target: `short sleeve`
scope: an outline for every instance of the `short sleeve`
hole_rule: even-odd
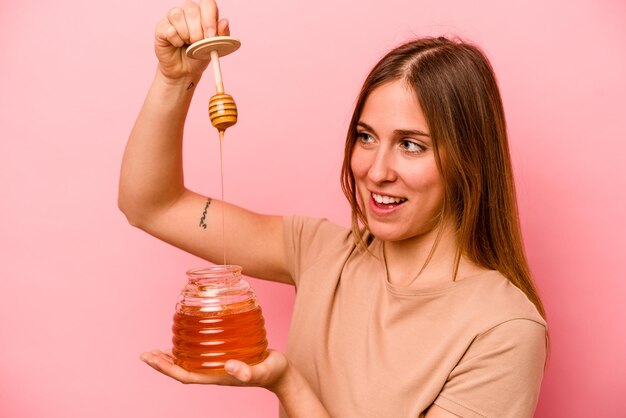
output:
[[[532,417],[538,400],[546,356],[546,329],[544,325],[529,319],[514,319],[498,325],[476,337],[459,362],[449,375],[444,387],[434,403],[450,412],[463,417],[495,417],[499,418],[512,417]]]
[[[325,219],[300,216],[285,216],[283,219],[283,231],[288,270],[297,288],[301,274],[318,259],[328,252],[337,252],[342,245],[346,241],[350,231]]]

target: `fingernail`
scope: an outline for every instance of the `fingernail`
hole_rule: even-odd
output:
[[[225,365],[225,370],[229,373],[234,373],[236,369],[236,365],[232,362],[227,362]]]

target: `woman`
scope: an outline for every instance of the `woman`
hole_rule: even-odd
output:
[[[351,231],[317,218],[265,216],[195,194],[184,187],[181,150],[184,122],[193,91],[209,62],[187,59],[183,48],[205,37],[229,34],[228,21],[220,19],[214,0],[204,0],[172,9],[156,28],[156,51],[160,66],[130,137],[123,161],[119,202],[130,223],[163,240],[217,264],[222,257],[221,239],[205,239],[222,235],[221,217],[210,214],[223,206],[231,232],[225,252],[250,276],[295,285],[298,290],[286,356],[273,350],[267,360],[252,367],[236,361],[227,362],[227,376],[212,376],[190,373],[173,364],[170,354],[157,351],[142,354],[142,359],[158,371],[186,383],[261,386],[275,392],[281,403],[281,415],[292,417],[480,417],[532,416],[536,405],[546,356],[546,327],[542,305],[533,286],[522,248],[502,104],[490,64],[476,47],[442,38],[417,40],[398,47],[383,58],[366,78],[348,131],[341,184],[354,212]],[[198,220],[207,206],[206,227],[198,228]]]

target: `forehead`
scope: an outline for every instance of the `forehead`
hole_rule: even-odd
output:
[[[367,98],[360,116],[360,121],[364,122],[376,129],[390,129],[419,130],[424,132],[428,132],[428,125],[420,104],[413,89],[402,80],[395,80],[383,84],[373,89]]]

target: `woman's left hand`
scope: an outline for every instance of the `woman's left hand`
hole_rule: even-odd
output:
[[[211,384],[229,386],[254,386],[263,387],[275,392],[280,385],[281,381],[286,374],[289,364],[288,360],[283,353],[273,350],[269,350],[269,356],[261,363],[251,366],[236,360],[228,360],[225,365],[226,372],[206,374],[190,372],[175,364],[174,359],[170,350],[164,352],[159,350],[144,353],[140,356],[141,360],[156,370],[184,384]]]
[[[307,381],[290,363],[286,356],[279,351],[269,350],[269,356],[261,363],[251,366],[239,361],[233,360],[227,361],[225,366],[226,372],[209,374],[195,373],[187,371],[175,364],[171,351],[164,352],[157,350],[141,354],[141,359],[156,370],[185,384],[211,384],[231,386],[254,386],[263,387],[275,393],[288,416],[295,418],[330,418],[329,414]]]

